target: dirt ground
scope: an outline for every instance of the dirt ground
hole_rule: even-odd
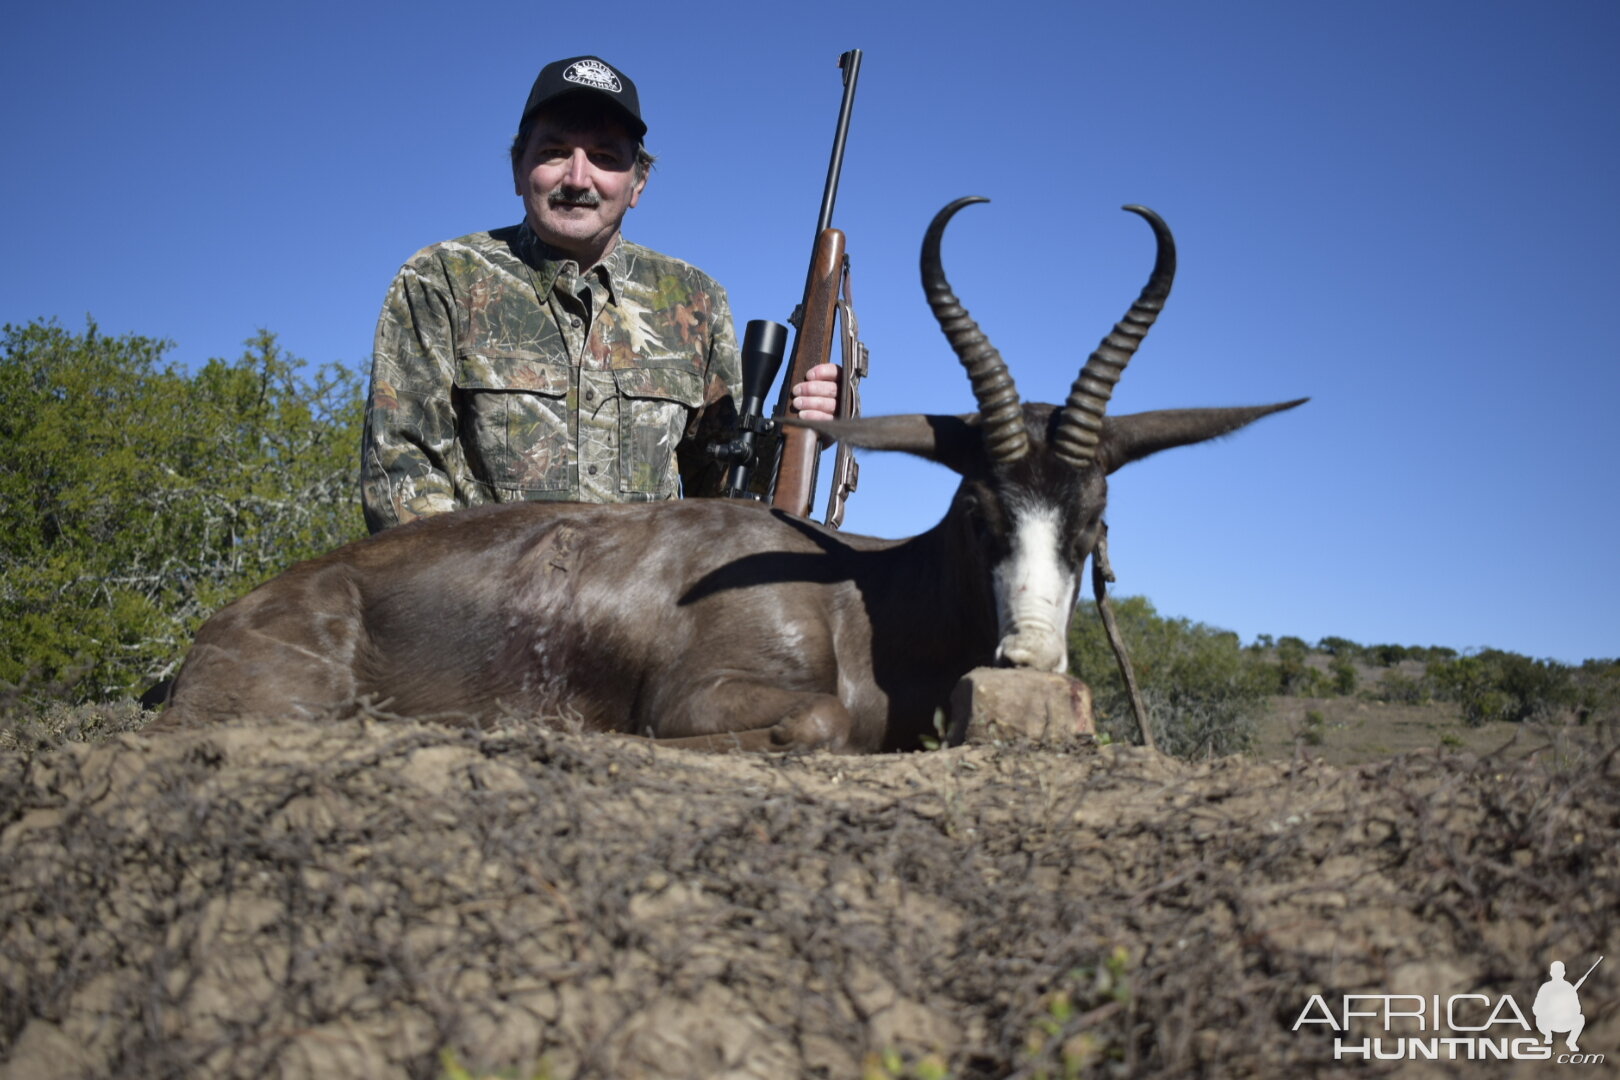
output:
[[[1334,1061],[1335,1032],[1323,1022],[1296,1025],[1315,994],[1337,1015],[1345,994],[1460,996],[1510,997],[1527,1019],[1550,960],[1564,960],[1571,979],[1607,952],[1580,991],[1586,1022],[1580,1048],[1620,1061],[1620,765],[1612,736],[1570,747],[1488,756],[1449,746],[1338,766],[1283,748],[1276,760],[1233,758],[1193,765],[1125,746],[997,744],[887,757],[697,755],[611,738],[516,727],[480,732],[362,718],[325,726],[235,727],[0,753],[0,1077],[253,1077],[934,1078],[1120,1076],[1548,1076],[1549,1061]],[[1415,1021],[1354,1018],[1346,1037],[1416,1035]],[[1503,1020],[1489,1035],[1537,1036]]]

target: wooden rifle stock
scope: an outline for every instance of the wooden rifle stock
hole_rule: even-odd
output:
[[[795,418],[801,412],[792,406],[792,386],[805,380],[810,369],[829,360],[835,333],[839,298],[845,267],[845,235],[841,230],[829,227],[820,231],[814,248],[804,296],[794,321],[797,328],[791,358],[776,415]],[[810,429],[784,425],[772,506],[807,519],[813,511],[820,448],[818,435]]]

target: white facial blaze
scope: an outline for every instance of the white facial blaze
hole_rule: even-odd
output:
[[[1017,666],[1062,673],[1067,669],[1066,633],[1076,589],[1076,579],[1060,556],[1061,533],[1058,510],[1051,507],[1040,507],[1016,513],[1010,555],[992,571],[1000,623],[997,659]]]

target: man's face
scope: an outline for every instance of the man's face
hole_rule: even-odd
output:
[[[638,178],[634,167],[637,143],[619,120],[605,116],[593,122],[566,126],[544,113],[536,118],[521,157],[514,170],[516,193],[525,201],[527,223],[541,239],[575,258],[583,270],[600,261],[612,249],[627,210],[637,204],[647,178]]]

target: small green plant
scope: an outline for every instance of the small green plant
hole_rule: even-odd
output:
[[[1098,965],[1072,969],[1064,984],[1042,998],[1042,1011],[1032,1021],[1025,1038],[1025,1054],[1031,1064],[1026,1074],[1036,1080],[1076,1080],[1104,1060],[1122,1058],[1123,1054],[1107,1033],[1091,1027],[1099,1015],[1130,1003],[1129,952],[1124,946],[1116,946]]]
[[[944,1057],[936,1052],[911,1060],[895,1048],[887,1048],[882,1051],[868,1054],[863,1062],[861,1080],[950,1080],[951,1075]]]
[[[531,1070],[525,1070],[514,1067],[490,1071],[481,1070],[473,1071],[462,1065],[454,1051],[445,1048],[440,1055],[442,1070],[439,1080],[552,1080],[553,1075],[548,1064],[543,1061]]]

